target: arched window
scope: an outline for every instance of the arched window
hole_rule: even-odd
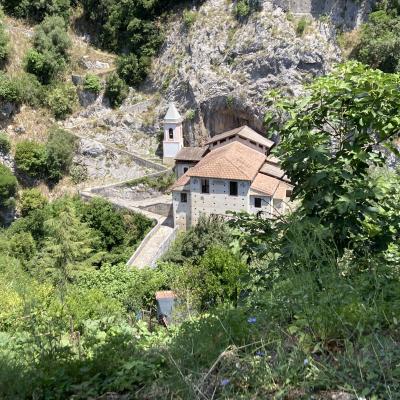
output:
[[[173,128],[169,128],[169,139],[173,139],[174,137],[174,132]]]

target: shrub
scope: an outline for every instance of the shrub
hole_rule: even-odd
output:
[[[183,18],[184,24],[188,27],[192,26],[195,22],[197,18],[197,12],[190,10],[184,10],[183,13]]]
[[[74,111],[78,104],[78,99],[76,89],[72,84],[68,83],[62,83],[52,87],[49,91],[47,97],[46,102],[48,106],[54,115],[58,119],[64,119]]]
[[[364,63],[369,65],[374,68],[378,68],[385,72],[391,72],[399,71],[400,45],[400,17],[387,13],[382,10],[370,14],[368,22],[362,26],[359,44],[354,52],[355,58]]]
[[[0,207],[9,207],[13,205],[17,187],[17,179],[13,174],[11,170],[2,164],[0,164]]]
[[[3,73],[0,73],[0,100],[7,102],[18,104],[22,103],[21,102],[21,94],[19,90],[18,85],[16,85],[15,81]]]
[[[9,39],[8,35],[5,30],[4,27],[2,20],[2,14],[0,11],[0,66],[5,64],[5,63],[8,59],[10,50],[9,45]]]
[[[65,70],[68,60],[68,50],[71,44],[66,28],[65,21],[60,17],[46,17],[44,21],[37,27],[33,41],[34,49],[30,50],[27,55],[25,61],[27,71],[37,76],[40,81],[45,84],[49,83],[59,74]]]
[[[244,18],[248,16],[249,15],[251,11],[250,6],[248,0],[238,0],[237,3],[234,8],[234,14],[235,14],[237,18]]]
[[[46,150],[45,145],[31,141],[25,140],[20,142],[16,145],[15,160],[18,170],[34,178],[40,178],[44,176],[46,168]]]
[[[310,23],[308,19],[306,17],[302,17],[297,23],[296,30],[296,34],[299,36],[303,36],[303,35],[305,32]]]
[[[102,86],[100,78],[97,75],[93,74],[87,74],[84,78],[83,85],[83,89],[94,93],[97,94],[101,91]]]
[[[17,76],[12,80],[19,94],[21,102],[35,108],[37,108],[45,104],[45,98],[46,94],[44,88],[38,80],[36,76],[32,74],[27,73],[23,73]]]
[[[0,132],[0,152],[4,154],[8,154],[10,152],[11,148],[11,144],[7,134],[4,132]]]
[[[57,182],[61,179],[64,174],[68,173],[73,159],[76,138],[70,133],[60,128],[52,128],[50,131],[46,146],[47,158],[46,162],[47,166],[47,176],[50,181]]]
[[[146,75],[147,75],[147,71],[150,65],[150,58],[142,56],[139,60],[136,55],[132,53],[132,54],[126,56],[122,56],[118,57],[117,62],[117,72],[120,77],[128,84],[134,86],[142,82]]]
[[[74,184],[78,184],[87,180],[88,178],[88,171],[86,165],[75,164],[70,167],[69,173]]]
[[[4,3],[4,7],[7,12],[18,18],[25,18],[39,22],[49,15],[57,15],[67,20],[70,13],[70,7],[74,0],[49,0],[45,1],[39,0],[26,0],[22,1],[18,0],[5,0],[0,3]]]
[[[27,189],[22,192],[20,196],[19,202],[19,206],[21,214],[24,217],[30,214],[33,210],[43,209],[48,202],[46,197],[36,188]]]
[[[107,79],[106,83],[105,96],[109,99],[110,103],[113,108],[117,107],[121,105],[128,95],[129,91],[128,87],[125,83],[116,73],[111,73]]]

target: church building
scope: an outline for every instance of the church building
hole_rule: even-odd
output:
[[[245,211],[251,213],[257,213],[261,212],[268,218],[273,218],[285,212],[293,189],[284,173],[279,166],[279,159],[269,154],[275,143],[256,132],[248,126],[244,126],[216,135],[209,140],[204,147],[183,147],[182,119],[175,106],[171,103],[165,119],[164,158],[169,164],[174,158],[177,180],[172,187],[174,225],[184,230],[196,225],[201,215],[226,215],[227,211]]]

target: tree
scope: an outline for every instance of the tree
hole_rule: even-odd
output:
[[[68,173],[73,159],[76,140],[72,134],[60,128],[55,127],[50,130],[48,140],[46,144],[47,162],[46,160],[48,175],[48,179],[53,182],[57,182],[62,178],[64,174]]]
[[[90,258],[93,254],[93,250],[96,244],[96,236],[90,228],[84,223],[80,222],[72,205],[66,200],[60,204],[60,210],[55,216],[46,220],[44,224],[45,236],[42,245],[41,250],[32,261],[32,267],[36,272],[38,276],[42,276],[49,277],[60,290],[63,296],[65,292],[67,284],[77,278],[79,274],[91,267],[91,263]]]
[[[27,189],[22,192],[20,196],[19,202],[19,206],[21,214],[24,217],[28,216],[32,211],[43,209],[48,203],[47,198],[41,193],[39,189],[33,188],[31,189]]]
[[[68,51],[71,45],[71,42],[68,35],[65,20],[57,16],[50,16],[45,18],[43,22],[36,28],[35,34],[33,40],[34,49],[30,50],[26,57],[26,70],[31,73],[37,76],[40,81],[45,84],[49,83],[60,73],[65,70],[69,57]]]
[[[106,81],[105,95],[109,99],[110,103],[113,108],[119,107],[127,97],[129,92],[129,88],[122,79],[118,77],[117,73],[111,73],[108,77]]]
[[[150,65],[150,58],[142,56],[139,60],[135,54],[130,54],[126,56],[120,56],[117,60],[117,71],[119,76],[129,85],[134,86],[143,81],[147,74],[147,71]]]
[[[308,96],[291,101],[279,100],[270,95],[269,105],[276,104],[288,119],[282,126],[282,120],[270,113],[266,117],[266,123],[270,130],[280,134],[281,142],[276,151],[282,160],[282,166],[295,187],[292,200],[300,200],[299,215],[305,218],[318,221],[332,232],[335,242],[342,254],[345,248],[357,248],[357,244],[362,242],[364,252],[369,245],[372,251],[384,249],[398,236],[399,226],[386,218],[387,212],[381,205],[381,200],[387,190],[370,177],[371,168],[383,166],[385,161],[383,146],[397,153],[394,143],[398,136],[400,127],[399,107],[400,101],[400,76],[370,69],[358,62],[350,62],[339,67],[329,75],[318,79],[308,87]]]
[[[54,115],[58,119],[65,119],[68,115],[72,113],[76,107],[78,103],[78,99],[76,89],[72,84],[68,83],[60,83],[51,88],[48,93],[46,101],[48,106]]]
[[[16,145],[15,160],[18,170],[34,178],[40,178],[45,175],[46,165],[46,160],[47,158],[45,145],[27,140],[25,140],[20,142]]]
[[[82,220],[86,223],[100,235],[102,246],[108,250],[123,243],[125,236],[125,227],[123,218],[121,213],[116,210],[107,200],[96,198],[90,202],[82,205]]]
[[[399,71],[400,66],[399,62],[400,54],[400,17],[390,12],[388,14],[385,10],[380,10],[369,15],[368,22],[362,26],[360,42],[355,51],[355,57],[360,61],[374,68],[378,68],[385,72],[394,72]]]

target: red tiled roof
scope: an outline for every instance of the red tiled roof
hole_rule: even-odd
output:
[[[207,147],[183,147],[178,153],[175,158],[176,161],[200,161],[204,154],[207,150]]]
[[[188,174],[186,173],[180,177],[171,187],[171,190],[173,190],[179,187],[185,186],[190,181],[190,177],[186,175]]]
[[[156,300],[168,298],[176,298],[176,295],[174,291],[159,291],[157,292],[156,293]]]
[[[231,179],[252,181],[265,161],[265,155],[239,142],[231,142],[210,152],[196,165],[188,170],[186,174],[188,176],[222,179]]]
[[[269,148],[273,147],[274,142],[270,140],[259,134],[249,127],[245,125],[239,128],[234,129],[217,135],[211,138],[206,144],[210,144],[225,138],[236,135],[243,138],[250,140],[263,145]]]
[[[273,177],[260,173],[258,173],[251,186],[251,190],[252,189],[267,195],[278,199],[282,199],[286,198],[286,190],[292,189],[293,187],[287,183]]]

